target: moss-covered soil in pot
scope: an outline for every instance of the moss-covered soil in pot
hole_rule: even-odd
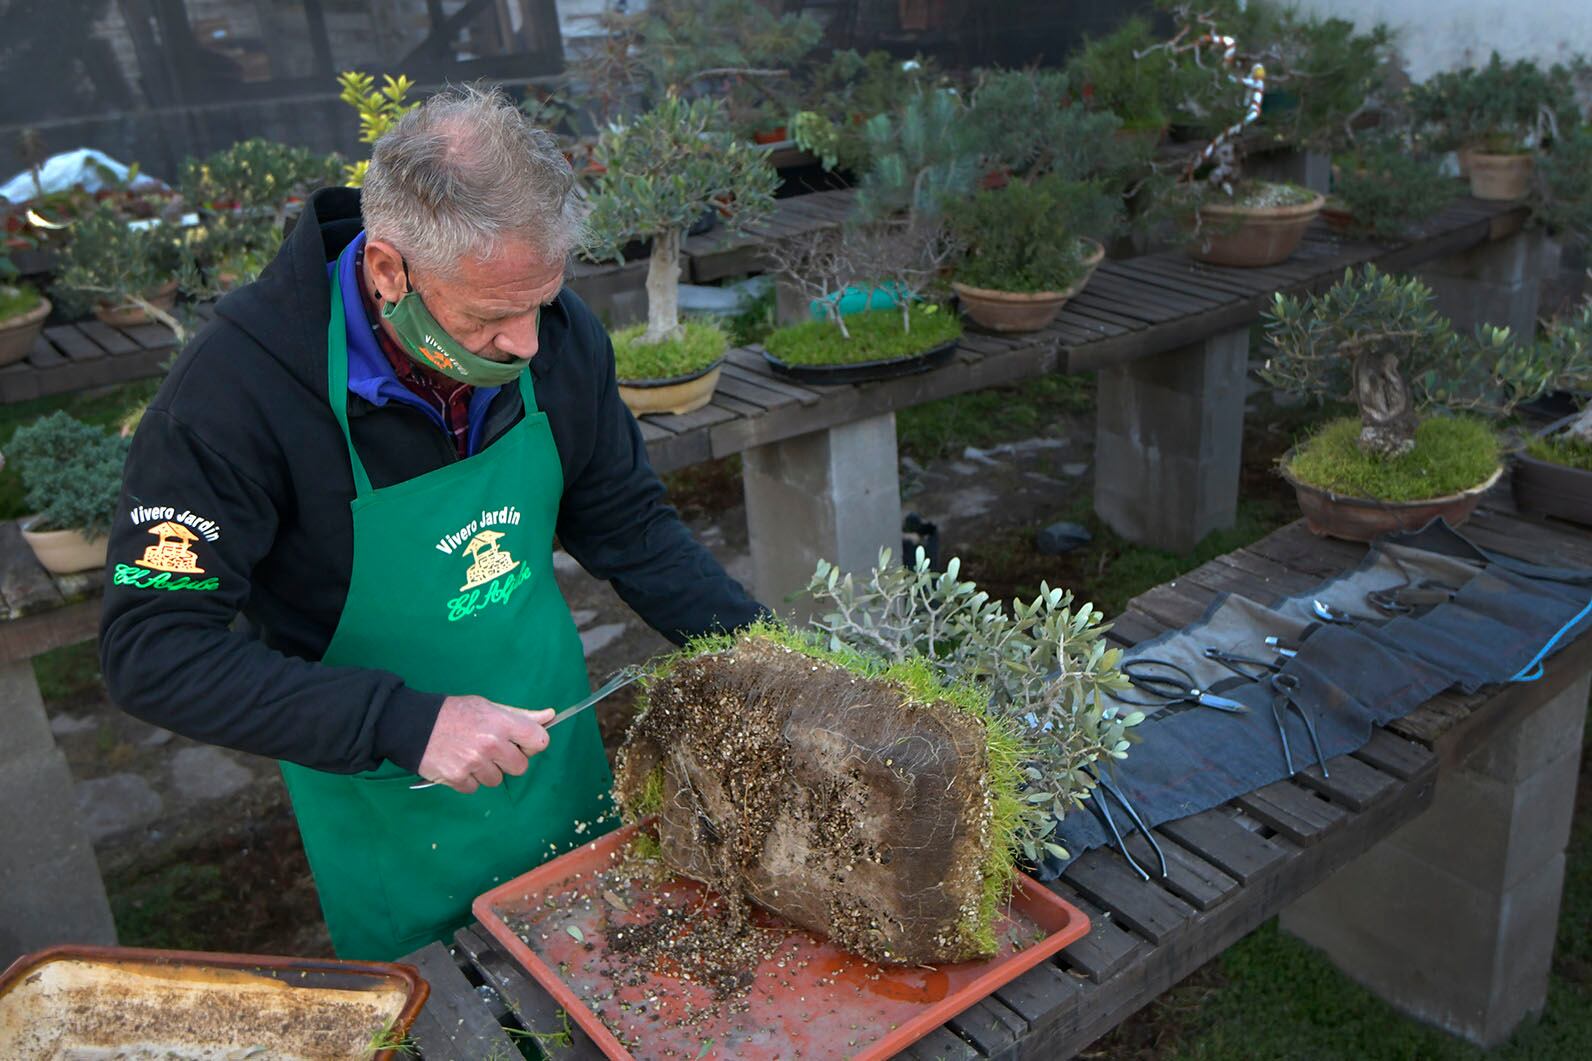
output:
[[[729,339],[721,329],[710,323],[695,321],[682,322],[681,338],[655,343],[639,343],[647,325],[640,324],[614,331],[611,336],[615,354],[617,374],[620,383],[680,379],[701,373],[721,358],[727,349]]]
[[[910,330],[903,329],[899,309],[877,309],[847,316],[845,322],[850,339],[828,321],[812,321],[781,329],[769,335],[764,344],[768,353],[788,364],[810,366],[848,365],[916,356],[960,338],[963,327],[956,315],[931,304],[914,306],[909,310]]]
[[[1592,443],[1575,438],[1560,435],[1546,438],[1534,438],[1526,444],[1525,453],[1534,459],[1592,473]]]
[[[1355,417],[1332,421],[1298,447],[1284,465],[1288,473],[1298,481],[1339,495],[1390,502],[1420,501],[1451,496],[1476,487],[1485,482],[1499,468],[1501,449],[1499,438],[1489,423],[1472,417],[1430,417],[1417,425],[1415,447],[1403,455],[1388,457],[1365,453],[1358,443],[1362,423]]]
[[[43,301],[43,297],[36,291],[25,285],[0,284],[0,324],[8,322],[13,318],[22,316],[38,307]]]

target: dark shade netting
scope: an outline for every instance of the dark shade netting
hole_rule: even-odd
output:
[[[1206,648],[1284,664],[1280,673],[1298,681],[1292,697],[1313,719],[1323,753],[1328,759],[1354,751],[1368,741],[1373,727],[1396,720],[1445,690],[1473,692],[1485,685],[1532,679],[1539,664],[1592,625],[1592,570],[1544,566],[1480,549],[1439,520],[1420,531],[1378,539],[1359,568],[1270,608],[1235,594],[1222,594],[1198,622],[1137,645],[1124,658],[1173,662],[1190,673],[1197,685],[1246,704],[1247,714],[1230,714],[1199,706],[1137,707],[1148,714],[1126,759],[1103,768],[1105,776],[1149,826],[1197,813],[1290,776],[1272,707],[1277,694],[1269,682],[1249,680],[1205,656]],[[1111,840],[1096,810],[1087,805],[1064,820],[1055,839],[1074,856]],[[1315,751],[1298,712],[1282,713],[1295,769],[1315,764]],[[1297,646],[1297,656],[1283,661],[1265,642],[1270,635]],[[1049,857],[1038,869],[1041,879],[1055,879],[1067,863]],[[1125,835],[1132,826],[1114,801],[1109,808]],[[1315,605],[1318,600],[1338,621],[1323,621]]]

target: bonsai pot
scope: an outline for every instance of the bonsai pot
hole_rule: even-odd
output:
[[[33,516],[22,520],[19,525],[23,537],[32,549],[40,564],[53,574],[65,574],[101,568],[107,564],[108,535],[91,542],[78,530],[37,531],[30,529],[39,517]]]
[[[1321,211],[1321,217],[1333,231],[1340,233],[1346,233],[1352,225],[1354,220],[1352,212],[1345,207],[1341,203],[1329,200],[1323,207]]]
[[[1311,201],[1301,204],[1264,207],[1246,207],[1220,203],[1205,203],[1200,206],[1201,229],[1188,251],[1198,260],[1217,265],[1241,267],[1264,267],[1283,262],[1296,251],[1308,227],[1325,205],[1325,197],[1316,192]]]
[[[784,142],[789,139],[787,127],[782,125],[769,130],[753,133],[753,139],[755,143],[764,145]]]
[[[27,356],[51,311],[52,305],[48,299],[41,297],[39,304],[25,312],[0,322],[0,365],[8,365],[21,360]]]
[[[1086,240],[1092,248],[1085,261],[1086,272],[1065,290],[1042,292],[1012,292],[974,287],[955,282],[951,285],[968,317],[981,327],[996,332],[1030,332],[1044,328],[1052,322],[1066,302],[1081,291],[1104,256],[1104,247],[1096,241]]]
[[[1530,153],[1494,154],[1472,150],[1469,154],[1469,176],[1472,196],[1478,199],[1494,201],[1511,201],[1524,198],[1528,193],[1535,160]]]
[[[621,398],[635,416],[662,413],[682,414],[701,408],[710,402],[721,373],[723,358],[721,357],[695,373],[663,379],[645,380],[619,380],[618,387]]]
[[[1385,533],[1417,530],[1440,516],[1451,526],[1458,526],[1468,519],[1485,493],[1498,481],[1503,471],[1501,466],[1480,484],[1459,493],[1432,499],[1403,502],[1392,502],[1344,495],[1302,482],[1289,473],[1286,462],[1293,456],[1291,451],[1283,460],[1282,474],[1294,489],[1309,530],[1314,534],[1353,541],[1368,542]]]
[[[1537,458],[1522,450],[1516,454],[1512,477],[1512,488],[1516,507],[1522,511],[1569,520],[1587,526],[1592,526],[1592,472]],[[1537,433],[1539,437],[1548,437],[1565,425],[1573,416],[1550,425]]]
[[[115,306],[103,302],[95,304],[94,313],[101,322],[114,327],[128,327],[151,322],[151,319],[141,306],[131,303]],[[145,293],[145,298],[158,309],[169,312],[175,304],[178,284],[173,279],[158,288]]]
[[[917,354],[902,357],[844,364],[798,364],[786,362],[764,349],[763,355],[775,373],[799,382],[821,385],[838,385],[883,380],[930,370],[948,362],[959,345],[959,339],[953,339]]]

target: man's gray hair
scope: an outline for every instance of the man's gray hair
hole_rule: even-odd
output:
[[[404,116],[375,143],[362,191],[362,212],[369,237],[392,243],[415,269],[452,276],[460,259],[491,257],[506,239],[524,240],[551,260],[562,260],[580,241],[583,234],[572,169],[551,133],[533,126],[501,90],[456,85],[445,89]]]

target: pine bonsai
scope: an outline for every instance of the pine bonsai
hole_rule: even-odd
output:
[[[686,100],[672,93],[651,110],[626,123],[610,127],[599,140],[596,159],[605,168],[591,188],[589,224],[591,255],[622,261],[622,247],[630,238],[647,237],[652,243],[647,279],[648,317],[645,330],[635,341],[642,345],[676,341],[682,336],[678,310],[679,254],[685,230],[707,210],[718,210],[731,227],[742,227],[770,214],[779,177],[761,152],[731,134],[722,102],[710,99]]]
[[[110,529],[122,484],[123,467],[131,439],[82,422],[59,410],[17,430],[6,448],[6,456],[18,466],[26,492],[26,504],[40,517],[33,530],[79,530],[90,540],[104,537]]]

